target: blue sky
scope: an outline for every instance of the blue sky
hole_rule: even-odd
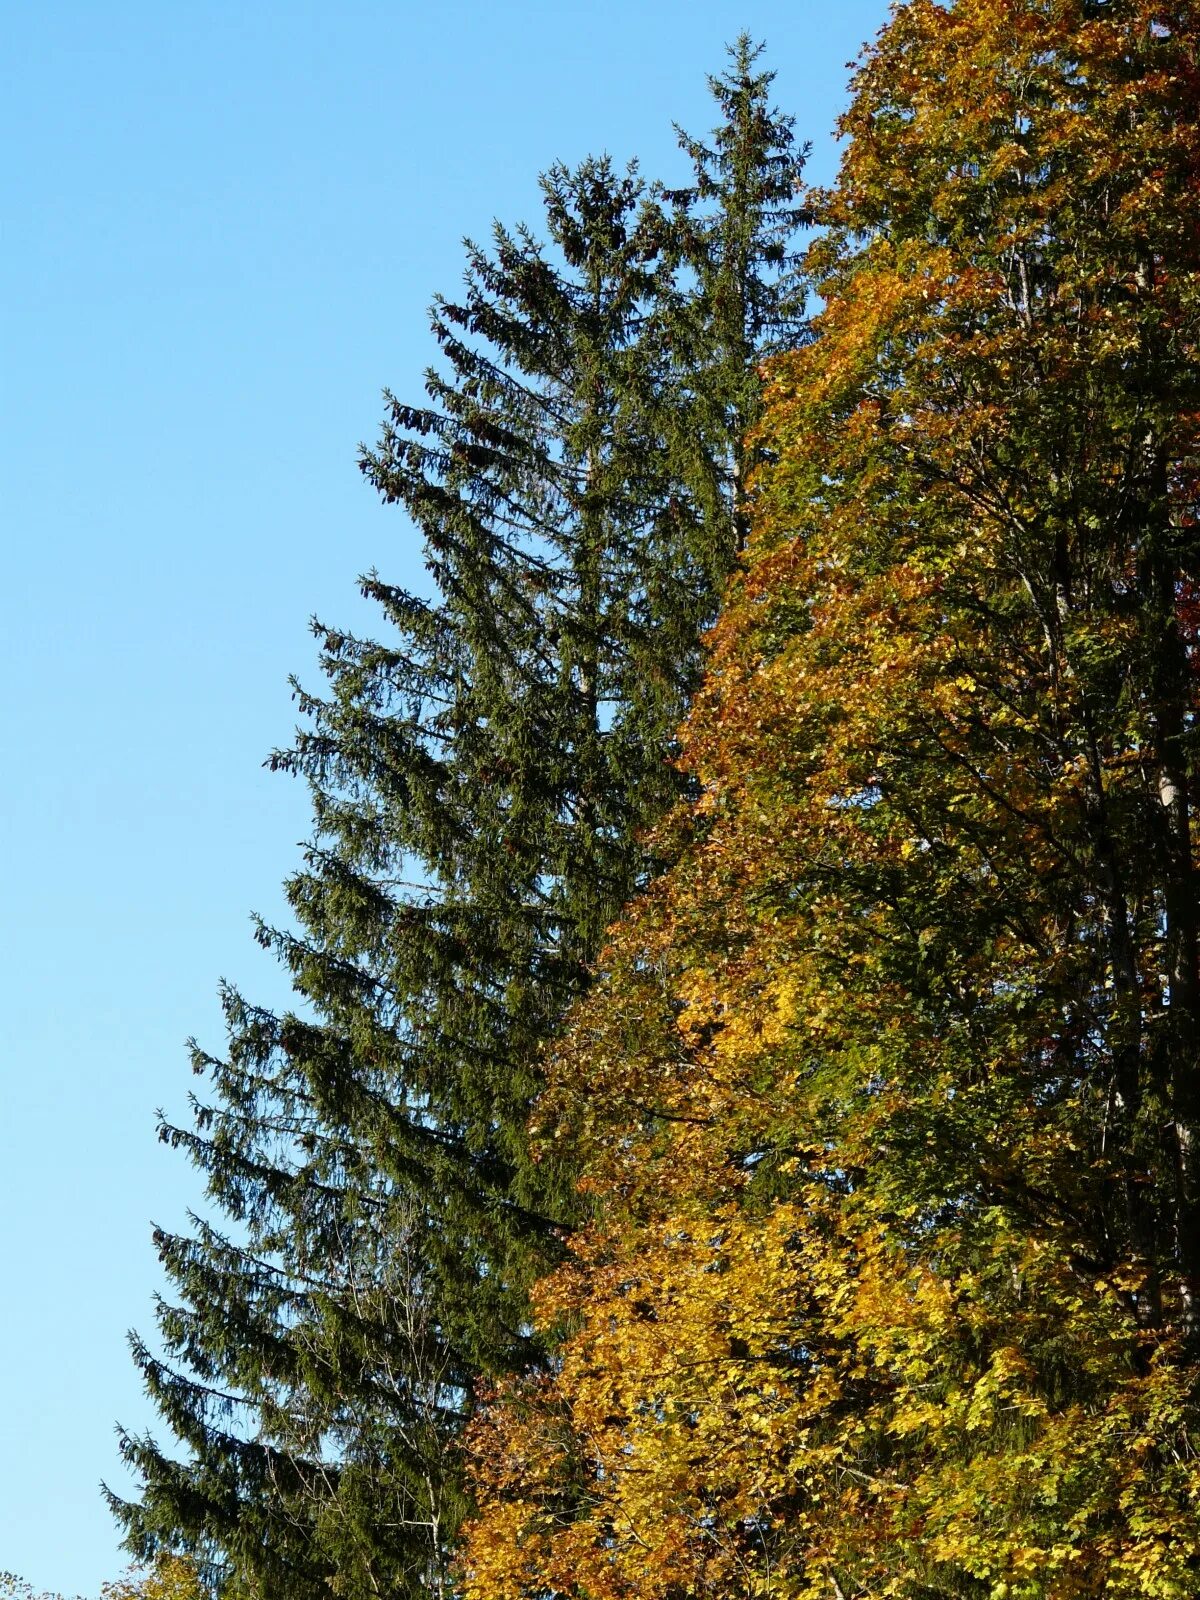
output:
[[[282,998],[280,979],[249,937],[248,912],[282,915],[279,886],[307,829],[303,791],[260,765],[293,727],[288,672],[314,679],[308,615],[354,623],[360,570],[423,588],[418,547],[400,513],[379,507],[355,469],[355,444],[374,436],[383,384],[415,397],[431,350],[424,310],[433,292],[458,284],[462,236],[535,215],[537,171],[603,149],[667,177],[681,175],[670,126],[709,127],[704,73],[721,68],[723,43],[744,27],[768,41],[779,99],[814,143],[813,173],[833,174],[832,122],[844,99],[847,62],[884,19],[885,0],[571,4],[264,0],[58,0],[3,9],[8,78],[0,103],[5,241],[0,256],[0,510],[7,536],[0,735],[9,773],[0,791],[5,936],[0,972],[0,1275],[6,1305],[0,1329],[0,1564],[44,1588],[92,1595],[125,1564],[96,1484],[124,1487],[113,1423],[150,1420],[123,1338],[131,1324],[150,1332],[157,1276],[149,1225],[178,1225],[200,1192],[193,1172],[154,1140],[155,1107],[182,1114],[190,1084],[182,1041],[221,1043],[215,983],[224,974],[266,1002]]]

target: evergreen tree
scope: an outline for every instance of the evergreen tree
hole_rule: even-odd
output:
[[[526,1368],[538,1355],[525,1300],[531,1276],[555,1259],[577,1206],[570,1164],[530,1158],[525,1124],[539,1084],[539,1048],[582,987],[608,922],[654,865],[641,836],[679,790],[673,735],[698,674],[698,641],[735,554],[728,434],[684,460],[676,444],[703,385],[687,351],[662,336],[686,304],[678,277],[683,204],[666,213],[636,175],[592,160],[543,178],[547,247],[528,230],[495,228],[490,249],[470,247],[463,295],[434,303],[433,327],[443,358],[420,408],[389,399],[383,437],[362,463],[378,492],[405,508],[423,535],[437,599],[427,603],[372,576],[363,585],[389,624],[384,642],[318,627],[328,694],[298,692],[307,726],[275,764],[309,781],[317,833],[288,889],[297,928],[258,931],[289,969],[300,1007],[278,1016],[226,993],[230,1046],[223,1060],[195,1053],[214,1090],[190,1129],[165,1127],[162,1136],[188,1149],[230,1225],[157,1240],[177,1297],[159,1313],[168,1362],[134,1346],[161,1414],[190,1453],[180,1462],[147,1437],[123,1442],[145,1486],[140,1504],[116,1506],[138,1554],[179,1547],[216,1563],[230,1594],[409,1593],[445,1588],[446,1553],[463,1509],[455,1445],[479,1380]],[[785,123],[758,125],[764,167],[791,145]],[[717,209],[743,206],[741,190],[712,188]],[[765,287],[776,277],[764,251],[748,274]],[[712,330],[703,349],[716,363],[721,336]],[[690,326],[705,327],[702,284]]]
[[[775,74],[757,69],[764,47],[743,33],[729,49],[727,71],[707,81],[722,118],[707,143],[677,127],[678,141],[694,169],[690,186],[666,191],[663,199],[672,209],[673,258],[687,269],[688,280],[665,298],[661,313],[669,346],[678,353],[692,404],[685,414],[676,403],[676,418],[686,426],[667,431],[681,451],[684,473],[697,484],[706,510],[724,505],[732,510],[736,548],[744,549],[749,529],[747,483],[755,452],[754,432],[762,407],[761,361],[772,353],[797,347],[805,337],[803,276],[796,244],[799,230],[811,220],[799,181],[810,146],[796,146],[793,121],[769,101]]]

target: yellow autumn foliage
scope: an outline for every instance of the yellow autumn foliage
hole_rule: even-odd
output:
[[[477,1506],[461,1564],[468,1600],[750,1599],[1188,1600],[1200,1592],[1200,1071],[1194,823],[1200,570],[1200,13],[1195,6],[1073,0],[915,0],[900,7],[858,72],[840,184],[819,201],[829,228],[809,261],[823,303],[810,345],[770,367],[749,555],[713,637],[709,674],[685,733],[699,798],[662,833],[675,865],[628,913],[555,1056],[536,1137],[574,1146],[595,1216],[538,1295],[537,1318],[558,1337],[550,1367],[491,1394],[470,1440]]]

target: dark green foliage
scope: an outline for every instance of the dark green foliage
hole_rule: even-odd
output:
[[[525,1309],[527,1285],[554,1258],[576,1205],[572,1170],[530,1158],[525,1132],[543,1044],[582,987],[609,922],[654,866],[640,839],[680,791],[673,739],[699,671],[700,637],[735,558],[739,433],[754,412],[756,356],[795,316],[786,242],[800,215],[781,206],[800,173],[787,122],[768,111],[745,44],[715,92],[731,123],[717,133],[719,157],[691,144],[698,185],[669,199],[604,160],[551,169],[542,181],[546,239],[496,226],[488,250],[469,245],[462,294],[435,302],[431,323],[442,355],[419,408],[388,398],[382,438],[361,464],[379,494],[403,507],[422,534],[436,598],[427,602],[370,575],[362,585],[387,622],[378,641],[318,625],[325,692],[297,690],[305,725],[274,765],[304,777],[313,797],[315,836],[287,889],[295,926],[258,932],[290,972],[298,1009],[276,1016],[228,992],[226,1058],[194,1055],[211,1088],[190,1129],[163,1127],[204,1172],[225,1232],[197,1219],[190,1235],[156,1240],[176,1296],[158,1312],[166,1364],[138,1342],[134,1350],[162,1416],[188,1453],[177,1461],[149,1438],[123,1438],[145,1490],[138,1505],[115,1504],[136,1554],[179,1548],[213,1562],[229,1595],[395,1595],[445,1589],[449,1546],[464,1509],[455,1444],[479,1383],[538,1360]]]
[[[759,365],[766,355],[798,346],[805,338],[803,282],[795,240],[811,219],[798,182],[810,146],[795,145],[792,120],[771,105],[769,95],[774,74],[755,69],[764,48],[743,33],[729,52],[731,68],[707,81],[723,118],[707,143],[676,129],[696,175],[692,186],[664,193],[672,210],[672,246],[693,277],[687,289],[665,308],[669,338],[686,367],[697,373],[686,431],[681,438],[690,479],[703,483],[715,468],[705,506],[725,502],[733,508],[737,549],[744,548],[748,526],[743,495],[753,454],[752,432],[761,415]]]

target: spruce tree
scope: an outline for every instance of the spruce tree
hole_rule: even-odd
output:
[[[230,1225],[157,1238],[176,1297],[159,1311],[166,1362],[137,1341],[134,1351],[163,1417],[189,1452],[181,1462],[148,1437],[122,1441],[145,1487],[139,1504],[116,1506],[138,1554],[164,1547],[198,1552],[231,1594],[411,1593],[445,1589],[448,1549],[463,1509],[455,1444],[479,1381],[526,1368],[539,1356],[526,1311],[528,1282],[555,1257],[577,1206],[570,1165],[530,1158],[525,1124],[539,1083],[539,1048],[582,987],[608,922],[654,866],[641,837],[679,791],[673,736],[698,673],[699,638],[736,551],[729,436],[706,433],[686,455],[678,446],[704,387],[697,357],[715,369],[723,358],[702,275],[681,286],[680,261],[694,261],[701,228],[679,197],[666,209],[634,172],[591,161],[544,177],[546,246],[528,229],[495,228],[489,250],[470,245],[463,294],[434,303],[432,326],[442,355],[419,408],[388,398],[383,437],[362,459],[372,486],[405,509],[422,534],[437,598],[426,602],[370,575],[362,585],[387,620],[383,641],[318,626],[327,693],[297,692],[306,722],[293,748],[273,760],[310,784],[316,834],[288,888],[295,928],[258,930],[291,973],[298,1009],[279,1016],[226,992],[229,1046],[223,1059],[194,1054],[212,1087],[191,1128],[163,1127],[163,1137],[188,1149]],[[758,124],[763,169],[792,147],[784,119]],[[746,203],[735,185],[706,192],[715,213]],[[764,250],[751,270],[765,297],[776,274]],[[663,336],[688,317],[691,345]]]
[[[671,433],[689,479],[699,485],[706,510],[725,504],[733,518],[736,549],[744,550],[749,527],[747,486],[756,451],[754,433],[762,409],[761,361],[773,353],[798,347],[805,340],[804,285],[796,243],[799,231],[812,219],[799,182],[810,146],[796,144],[793,120],[770,103],[774,74],[758,68],[764,48],[744,32],[728,50],[728,70],[707,80],[722,119],[706,142],[676,126],[679,144],[694,170],[691,185],[665,191],[663,200],[672,210],[671,236],[675,262],[685,269],[684,279],[664,301],[661,313],[669,345],[676,351],[692,404],[686,412],[675,401],[675,415],[687,425]]]

